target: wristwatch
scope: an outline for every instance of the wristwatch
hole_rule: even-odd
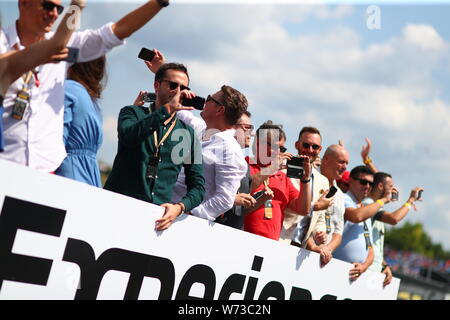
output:
[[[170,4],[169,1],[170,0],[156,0],[160,7],[166,7]]]

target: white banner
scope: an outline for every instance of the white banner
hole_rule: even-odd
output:
[[[383,275],[366,271],[356,282],[349,281],[348,272],[352,266],[335,258],[325,267],[319,268],[319,254],[183,214],[167,231],[159,232],[154,231],[155,221],[163,214],[161,207],[49,174],[41,173],[0,159],[0,299],[188,299],[192,297],[230,300],[255,299],[396,299],[400,280],[394,279],[390,285],[383,289]]]

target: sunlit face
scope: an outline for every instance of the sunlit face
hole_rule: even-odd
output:
[[[237,124],[233,126],[236,131],[235,135],[238,142],[241,146],[243,148],[247,148],[250,146],[251,138],[254,135],[253,126],[250,119],[247,115],[243,114]]]
[[[309,157],[311,162],[314,162],[319,155],[322,149],[321,142],[321,138],[319,134],[306,132],[301,135],[299,140],[294,144],[297,150],[299,155],[305,155]]]
[[[323,158],[321,171],[329,178],[333,180],[337,180],[341,179],[343,175],[346,170],[349,160],[349,154],[344,148],[334,153],[328,154]]]
[[[20,5],[20,15],[22,20],[27,24],[29,28],[38,33],[46,33],[51,31],[53,25],[57,19],[59,15],[58,10],[58,6],[61,6],[61,0],[21,0]]]
[[[383,194],[384,192],[392,190],[393,186],[394,188],[394,183],[392,178],[390,177],[386,177],[382,185],[382,189]]]
[[[179,92],[185,90],[184,88],[187,88],[189,81],[188,76],[184,72],[177,70],[172,70],[170,69],[165,72],[165,74],[160,81],[155,81],[154,85],[155,89],[155,93],[157,94],[158,99],[162,105],[167,103]]]
[[[218,91],[213,94],[209,95],[209,96],[206,100],[204,108],[200,114],[203,119],[206,123],[209,123],[210,121],[214,121],[219,115],[224,113],[225,111],[225,107],[223,104],[222,99],[222,95],[223,95],[222,91]]]
[[[360,201],[366,197],[367,197],[372,187],[373,183],[373,175],[364,173],[360,173],[359,177],[356,179],[350,178],[349,186],[349,190],[354,194],[358,201]]]

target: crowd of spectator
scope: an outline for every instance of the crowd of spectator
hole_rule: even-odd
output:
[[[414,187],[405,201],[394,212],[386,212],[384,205],[398,200],[398,192],[391,174],[378,171],[369,155],[372,142],[368,139],[361,152],[362,165],[347,171],[350,156],[342,140],[323,149],[320,129],[306,125],[300,129],[295,146],[296,154],[288,153],[285,144],[287,139],[283,126],[267,120],[255,131],[251,119],[251,108],[245,94],[225,83],[195,107],[201,110],[200,117],[194,116],[191,102],[200,100],[189,87],[191,79],[187,66],[180,63],[166,62],[163,53],[154,49],[153,56],[145,61],[154,84],[154,95],[141,90],[132,105],[123,107],[118,116],[118,151],[110,174],[103,188],[161,206],[166,210],[156,222],[155,229],[159,231],[167,230],[181,214],[188,214],[319,253],[322,268],[335,258],[352,263],[348,278],[355,282],[367,269],[385,274],[384,285],[389,285],[392,276],[390,264],[395,256],[390,250],[387,257],[384,248],[384,224],[398,224],[419,199],[422,188]],[[53,37],[49,29],[63,10],[60,0],[19,0],[19,17],[17,22],[1,33],[0,54],[0,73],[3,79],[8,75],[9,82],[2,82],[2,125],[0,133],[0,158],[18,163],[45,172],[56,174],[102,188],[96,156],[102,142],[102,119],[99,105],[107,53],[144,25],[169,4],[169,0],[151,0],[114,23],[109,23],[98,29],[75,32],[63,22]],[[4,67],[13,56],[26,54],[38,56],[13,74]],[[69,53],[66,44],[77,51],[79,56],[73,61],[67,59]],[[252,148],[253,157],[244,157],[244,148]],[[82,8],[85,2],[73,0],[72,5]]]

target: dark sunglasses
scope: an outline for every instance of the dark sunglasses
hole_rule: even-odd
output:
[[[211,101],[213,101],[216,105],[220,106],[224,105],[215,99],[210,95],[208,95],[206,101],[206,102]]]
[[[179,84],[179,83],[168,80],[161,80],[161,82],[168,82],[170,90],[176,90],[179,86],[180,90],[181,91],[186,90],[190,90],[190,88],[186,86]]]
[[[279,149],[281,153],[283,153],[287,151],[287,148],[283,146],[279,146]]]
[[[302,144],[303,148],[308,149],[311,147],[314,149],[312,150],[318,150],[320,149],[320,145],[314,144],[310,144],[305,142],[303,143]]]
[[[361,185],[367,185],[367,183],[370,187],[374,187],[373,186],[374,183],[365,179],[363,179],[359,178],[354,180],[358,180]]]
[[[62,6],[49,1],[43,1],[42,4],[42,8],[47,11],[53,11],[56,6],[58,14],[60,14],[64,11],[64,7]]]

